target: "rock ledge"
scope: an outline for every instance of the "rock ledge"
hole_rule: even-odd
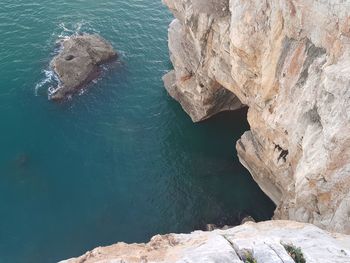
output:
[[[162,236],[158,235],[152,238],[148,244],[130,244],[120,243],[110,246],[97,248],[78,258],[66,260],[60,263],[75,263],[79,262],[90,263],[162,263],[205,263],[240,263],[247,262],[247,257],[253,258],[258,263],[295,263],[285,248],[288,245],[300,250],[307,263],[350,263],[350,236],[329,233],[310,224],[306,224],[289,221],[269,221],[259,223],[249,222],[243,225],[226,230],[217,230],[210,232],[197,231],[190,234],[171,234]]]

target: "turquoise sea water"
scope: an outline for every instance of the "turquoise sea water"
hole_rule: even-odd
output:
[[[260,220],[267,219],[272,215],[273,205],[252,180],[247,172],[238,162],[234,148],[235,142],[248,127],[244,110],[240,112],[222,114],[208,121],[198,124],[193,124],[177,103],[167,96],[161,80],[162,75],[171,68],[167,48],[167,27],[172,17],[159,0],[116,0],[112,1],[80,0],[0,0],[0,224],[0,263],[33,262],[52,262],[78,255],[98,245],[107,245],[118,241],[135,242],[144,242],[156,233],[187,232],[202,228],[206,223],[235,224],[247,213]],[[54,103],[47,100],[47,89],[50,85],[48,67],[55,50],[55,42],[59,39],[77,32],[99,33],[110,41],[120,53],[120,61],[110,66],[103,79],[92,85],[84,94],[64,103]]]

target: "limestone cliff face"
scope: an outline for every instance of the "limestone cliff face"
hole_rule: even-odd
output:
[[[334,0],[163,0],[176,17],[169,27],[169,47],[174,69],[164,77],[165,85],[171,96],[178,100],[194,121],[200,121],[220,111],[238,108],[243,104],[249,106],[248,119],[251,129],[245,133],[237,144],[240,160],[263,190],[278,206],[275,213],[275,219],[288,219],[312,223],[328,230],[350,233],[350,1]]]
[[[168,73],[164,78],[165,85],[170,95],[179,101],[184,109],[191,117],[193,121],[199,121],[207,118],[221,111],[241,108],[242,104],[236,96],[226,88],[232,81],[230,74],[230,54],[229,28],[230,16],[229,7],[226,0],[184,1],[179,1],[165,0],[165,2],[177,18],[171,24],[169,30],[169,44],[171,59],[174,66],[175,70]]]
[[[304,258],[309,263],[350,263],[350,236],[328,233],[312,225],[285,221],[269,221],[261,223],[249,223],[227,230],[216,230],[212,232],[197,231],[190,234],[173,234],[153,237],[148,244],[130,244],[120,243],[107,247],[97,248],[80,257],[63,261],[60,263],[76,263],[80,262],[89,263],[164,263],[244,263],[249,258],[259,263],[295,263],[285,247],[290,245],[294,249],[300,248]]]

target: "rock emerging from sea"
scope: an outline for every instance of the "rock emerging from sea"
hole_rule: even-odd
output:
[[[51,63],[51,67],[57,76],[60,82],[58,86],[50,95],[50,99],[57,100],[61,100],[77,92],[87,84],[98,76],[101,65],[105,64],[117,58],[117,54],[112,45],[100,36],[95,34],[84,34],[82,35],[74,35],[61,43],[62,47],[58,55],[54,57]]]

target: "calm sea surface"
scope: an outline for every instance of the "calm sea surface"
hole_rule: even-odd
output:
[[[171,68],[167,47],[167,27],[172,17],[159,0],[55,0],[1,0],[0,5],[0,263],[29,263],[52,262],[78,255],[98,245],[107,245],[118,241],[135,242],[144,242],[156,233],[187,232],[201,228],[207,223],[232,224],[248,214],[260,220],[267,219],[272,215],[273,205],[264,195],[238,161],[234,148],[235,142],[248,127],[246,120],[245,111],[222,114],[204,123],[193,124],[177,103],[170,99],[164,89],[160,77]],[[98,33],[113,43],[120,54],[120,61],[112,65],[104,74],[104,78],[96,82],[83,95],[75,96],[71,101],[57,104],[47,100],[47,90],[53,82],[48,66],[55,52],[55,41],[78,32]]]

